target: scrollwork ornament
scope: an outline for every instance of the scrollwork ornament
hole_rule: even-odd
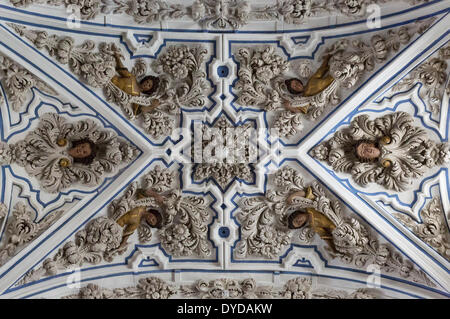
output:
[[[104,260],[111,261],[117,249],[120,245],[122,237],[122,228],[112,219],[105,217],[97,217],[89,222],[87,226],[82,230],[76,233],[74,240],[69,241],[52,257],[45,260],[41,266],[28,272],[19,282],[18,285],[21,285],[38,280],[44,276],[53,276],[64,270],[72,269],[76,267],[80,267],[86,263],[96,265]]]
[[[86,286],[81,288],[77,294],[70,295],[62,297],[62,299],[167,299],[176,294],[178,289],[174,286],[157,277],[146,277],[139,280],[137,285],[133,287],[120,288],[110,289],[104,288],[94,284],[89,284]]]
[[[236,256],[242,258],[253,255],[269,258],[279,257],[291,242],[295,231],[301,241],[310,244],[316,235],[327,243],[325,249],[331,258],[336,258],[360,268],[364,267],[370,263],[378,264],[383,271],[390,273],[394,272],[404,278],[431,286],[435,285],[422,270],[416,269],[410,261],[406,260],[389,246],[381,243],[369,233],[366,227],[354,218],[344,216],[339,201],[330,200],[320,185],[315,181],[307,188],[300,174],[291,167],[284,167],[275,173],[274,182],[277,188],[268,190],[265,197],[249,197],[242,200],[239,205],[240,209],[236,215],[240,225],[241,240],[236,244]],[[299,229],[291,226],[290,216],[299,211],[306,211],[315,222],[304,224]],[[321,225],[316,227],[317,222]]]
[[[406,226],[415,234],[426,243],[432,247],[441,255],[448,260],[450,260],[450,234],[445,222],[445,215],[441,205],[439,197],[435,197],[430,202],[420,213],[421,223],[416,222],[410,217],[403,214],[397,214],[395,215],[400,222]]]
[[[367,15],[368,5],[389,2],[393,0],[344,0],[332,1],[310,0],[279,0],[274,4],[261,6],[245,0],[195,0],[190,6],[183,3],[169,3],[165,0],[9,0],[15,7],[26,7],[33,4],[45,4],[55,6],[64,6],[68,8],[78,8],[82,19],[90,20],[96,18],[99,13],[108,14],[128,14],[137,24],[150,24],[169,20],[174,21],[189,18],[206,28],[214,28],[218,29],[231,28],[236,30],[252,22],[262,20],[282,21],[291,24],[304,24],[311,16],[323,16],[333,14],[340,14],[350,17],[359,18]],[[428,0],[403,0],[412,6]]]
[[[184,284],[177,286],[169,283],[157,277],[146,277],[139,280],[137,286],[110,289],[91,283],[83,287],[75,294],[65,296],[61,299],[167,299],[173,297],[178,298],[182,297],[187,298],[216,299],[270,299],[274,298],[279,299],[375,299],[376,290],[372,289],[358,289],[354,291],[348,291],[320,288],[313,287],[311,278],[299,277],[288,280],[283,287],[260,285],[252,278],[239,279],[223,278],[208,281],[202,279],[198,280],[191,284]]]
[[[409,188],[414,180],[424,174],[428,169],[445,164],[450,160],[450,146],[445,143],[435,143],[428,138],[425,130],[413,125],[414,119],[406,112],[396,112],[371,120],[366,114],[355,117],[348,128],[344,128],[334,134],[332,138],[313,149],[312,156],[319,160],[327,162],[335,172],[349,173],[357,184],[365,187],[371,183],[376,183],[388,189],[403,191]],[[375,153],[371,155],[358,153],[365,147]]]
[[[241,258],[251,255],[262,256],[269,258],[274,258],[281,255],[284,250],[291,241],[291,233],[288,228],[286,220],[287,216],[287,206],[286,201],[289,193],[299,191],[304,188],[302,177],[296,171],[291,168],[287,168],[278,171],[275,175],[275,184],[281,189],[277,190],[269,190],[265,197],[250,197],[242,199],[240,203],[240,210],[236,216],[241,225],[241,240],[237,246],[237,256]],[[310,202],[307,200],[303,203],[298,202],[298,206]]]
[[[35,87],[49,94],[56,95],[58,94],[44,82],[24,68],[7,57],[0,54],[0,75],[4,81],[6,93],[10,104],[13,110],[17,112],[22,110],[25,104],[26,99],[31,95],[32,88]],[[0,93],[0,103],[2,97]]]
[[[429,58],[410,73],[393,87],[393,92],[404,90],[409,90],[417,84],[420,83],[422,87],[420,88],[419,93],[420,97],[425,100],[430,111],[436,114],[440,112],[441,105],[444,94],[445,91],[449,92],[448,77],[448,71],[447,73],[448,64],[446,60],[450,60],[449,50],[450,52],[450,44],[445,47],[440,49],[437,56],[433,56]]]
[[[184,45],[170,46],[152,63],[151,68],[156,74],[158,85],[156,91],[149,95],[142,94],[138,96],[127,93],[111,82],[104,87],[104,92],[108,100],[118,104],[129,119],[136,120],[138,116],[142,118],[142,125],[148,134],[158,138],[171,135],[175,122],[169,115],[178,115],[182,107],[193,108],[200,108],[205,106],[207,93],[210,88],[206,81],[205,64],[205,58],[208,51],[202,46],[189,47]],[[130,73],[137,79],[145,78],[147,68],[142,60],[138,60]],[[151,111],[136,112],[136,106],[143,108],[150,107]]]
[[[43,219],[38,222],[35,221],[35,213],[30,210],[28,206],[20,202],[14,206],[11,217],[7,221],[6,231],[7,235],[7,242],[0,249],[0,265],[5,263],[10,258],[16,255],[19,249],[24,247],[24,246],[32,241],[50,226],[62,215],[63,211],[56,211],[46,215]]]
[[[391,30],[385,33],[373,35],[369,43],[356,39],[351,40],[345,39],[337,41],[326,49],[322,56],[322,65],[312,74],[304,61],[299,65],[304,67],[299,69],[296,62],[289,62],[281,55],[275,53],[275,46],[271,46],[251,48],[239,48],[235,54],[239,64],[238,74],[239,78],[234,88],[237,92],[237,104],[247,107],[251,106],[260,108],[266,111],[274,111],[278,112],[273,126],[278,129],[279,137],[292,137],[302,129],[302,118],[307,117],[314,120],[321,116],[326,107],[339,104],[341,99],[340,95],[343,89],[349,89],[355,86],[366,73],[374,70],[376,64],[386,61],[390,54],[399,50],[401,44],[407,44],[414,34],[422,32],[425,26],[429,25],[432,20],[427,21]],[[297,69],[300,78],[287,78],[288,72]],[[293,86],[292,81],[299,84]],[[309,70],[305,70],[306,65]],[[308,75],[306,79],[303,75]]]
[[[50,35],[46,31],[30,30],[23,26],[10,23],[9,25],[20,35],[25,37],[31,41],[38,49],[44,49],[48,51],[49,55],[55,58],[62,64],[67,64],[73,73],[79,76],[81,80],[91,86],[101,88],[105,87],[115,74],[115,63],[113,53],[119,50],[113,43],[103,43],[99,44],[97,53],[93,50],[97,47],[94,41],[86,40],[80,45],[76,45],[73,38],[65,36]]]
[[[180,290],[181,294],[187,297],[196,296],[194,297],[205,299],[250,299],[263,298],[264,291],[258,287],[256,281],[251,278],[240,280],[225,278],[208,281],[204,280],[199,280],[192,285],[181,285]]]
[[[24,167],[29,175],[37,178],[44,190],[50,193],[55,193],[70,187],[75,183],[80,183],[90,187],[100,184],[104,177],[116,173],[122,164],[130,162],[135,156],[136,149],[132,145],[120,140],[114,131],[103,129],[94,121],[90,119],[82,120],[72,123],[68,122],[66,118],[55,113],[49,113],[42,116],[36,129],[28,133],[24,140],[13,144],[2,143],[1,150],[2,164],[16,164]],[[80,147],[78,144],[89,144],[90,154],[76,154]]]
[[[329,289],[317,288],[313,288],[312,282],[311,278],[297,277],[286,282],[283,288],[276,292],[278,295],[285,299],[376,299],[375,295],[367,289],[359,289],[355,291],[351,292]]]
[[[224,189],[235,178],[248,182],[253,181],[253,167],[251,163],[252,159],[256,158],[257,151],[253,144],[249,141],[251,137],[251,131],[254,127],[249,123],[245,123],[235,127],[224,117],[220,117],[212,127],[205,125],[202,126],[202,147],[198,150],[200,153],[195,154],[195,147],[192,152],[195,161],[196,156],[203,158],[203,151],[208,149],[212,146],[216,153],[218,148],[215,148],[216,142],[224,142],[225,147],[222,154],[214,154],[214,158],[203,159],[201,163],[197,163],[194,170],[194,179],[198,181],[204,180],[208,178],[212,178]]]
[[[207,208],[205,199],[198,196],[186,196],[182,194],[180,190],[174,188],[173,184],[175,177],[174,173],[167,169],[161,169],[158,165],[144,177],[145,184],[143,185],[150,195],[139,196],[141,192],[137,182],[132,183],[124,195],[119,199],[113,201],[110,207],[110,218],[118,220],[128,212],[134,208],[139,207],[144,207],[161,211],[163,218],[161,228],[156,232],[163,248],[172,255],[177,257],[184,256],[191,256],[195,255],[204,257],[209,256],[212,252],[212,247],[207,237],[208,229],[208,224],[211,220],[211,213]],[[144,243],[151,239],[150,229],[142,229],[143,223],[138,228],[140,240]]]

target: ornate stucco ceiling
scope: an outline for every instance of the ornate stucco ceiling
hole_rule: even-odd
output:
[[[448,1],[325,1],[305,0],[253,1],[199,0],[193,1],[133,0],[1,0],[0,5],[0,74],[1,78],[0,213],[0,290],[2,298],[121,297],[142,298],[261,297],[292,298],[445,298],[449,296],[449,159],[449,75],[450,45]],[[294,216],[309,218],[296,230]]]

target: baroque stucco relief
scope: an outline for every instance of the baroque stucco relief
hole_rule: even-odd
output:
[[[447,201],[443,177],[432,188],[427,181],[432,174],[447,173],[450,151],[446,138],[433,134],[409,108],[391,105],[370,116],[356,108],[341,116],[335,129],[320,130],[330,117],[349,107],[346,100],[370,86],[380,71],[400,69],[406,52],[417,50],[415,44],[443,24],[439,14],[401,21],[379,30],[367,30],[357,23],[350,28],[355,34],[345,35],[322,30],[302,44],[284,34],[262,34],[259,42],[244,33],[216,33],[220,30],[249,28],[257,20],[306,26],[330,12],[352,21],[365,16],[372,1],[349,2],[281,1],[264,7],[245,1],[195,1],[191,4],[160,1],[104,1],[79,2],[83,19],[95,21],[104,14],[119,19],[131,18],[139,26],[161,21],[160,28],[143,34],[110,29],[109,37],[90,26],[65,34],[42,25],[0,23],[23,45],[28,45],[34,56],[70,76],[82,101],[84,89],[102,103],[86,103],[101,116],[64,106],[72,99],[41,74],[31,72],[13,59],[11,53],[0,55],[3,99],[20,120],[15,138],[1,138],[2,174],[21,188],[20,197],[0,209],[5,236],[1,237],[0,263],[20,263],[26,252],[34,258],[32,265],[21,266],[16,278],[8,274],[6,294],[26,295],[27,287],[56,286],[80,268],[83,276],[118,276],[122,273],[152,272],[133,283],[112,279],[106,284],[88,279],[78,291],[56,290],[59,298],[377,298],[389,287],[415,295],[444,293],[446,284],[433,267],[424,266],[419,250],[425,251],[436,265],[448,259]],[[393,92],[408,94],[419,84],[419,94],[433,114],[446,113],[448,44],[401,75],[398,82],[389,82]],[[349,177],[364,192],[375,184],[393,198],[400,193],[425,198],[418,215],[387,211],[382,222],[369,202],[355,209],[351,196],[358,201],[366,198],[358,192],[336,191],[341,179]],[[326,288],[326,284],[317,286],[314,281],[322,275],[364,282],[372,266],[378,267],[384,286],[379,290]],[[93,199],[92,206],[48,205],[42,201],[38,210],[26,185],[28,178],[44,196],[75,193],[82,204]],[[29,97],[38,92],[62,98],[54,112],[36,112],[36,119],[28,115]],[[186,33],[181,37],[163,28],[168,20],[183,23],[193,20],[210,33]],[[37,5],[66,8],[72,2],[10,1],[13,5],[30,9]],[[218,272],[214,276],[184,275],[186,268]],[[194,123],[202,123],[200,150],[195,148]],[[310,273],[306,276],[274,279],[284,271]],[[247,142],[249,132],[266,130],[254,145]],[[51,243],[41,235],[54,228],[59,240]],[[270,274],[263,280],[251,278],[255,269]],[[4,204],[18,193],[1,190]],[[317,146],[305,143],[325,135]],[[235,270],[251,273],[245,277],[232,274]],[[194,161],[198,150],[206,162]],[[111,188],[99,186],[106,180],[112,180]],[[294,43],[295,50],[287,50],[286,41]],[[163,271],[173,271],[172,280],[164,276]],[[240,151],[230,156],[230,144]],[[227,130],[239,132],[227,139]],[[40,245],[45,259],[36,255]],[[308,55],[299,59],[299,52],[308,51]],[[314,167],[319,162],[325,173]],[[135,36],[136,48],[129,44]],[[428,189],[416,189],[419,183]],[[214,151],[205,156],[204,149]]]

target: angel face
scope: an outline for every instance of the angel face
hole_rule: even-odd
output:
[[[91,155],[92,154],[92,150],[90,144],[91,143],[85,142],[80,144],[79,144],[71,148],[68,152],[73,158],[77,158],[80,159],[85,158]]]
[[[145,81],[141,82],[140,86],[142,91],[148,91],[152,89],[153,87],[153,80],[151,79],[146,79]]]
[[[68,150],[68,154],[72,157],[74,162],[83,164],[88,165],[92,163],[97,154],[98,147],[92,142],[88,139],[81,139],[83,140],[73,141],[72,143],[72,147]]]
[[[298,229],[302,227],[308,222],[309,218],[309,217],[308,213],[301,211],[294,211],[288,218],[288,227],[291,229]]]
[[[381,155],[381,151],[374,143],[368,142],[362,142],[356,146],[356,154],[359,159],[366,160],[372,160],[377,159]]]
[[[162,217],[161,213],[156,210],[152,209],[150,209],[145,213],[144,217],[148,225],[155,228],[160,228],[162,225]]]
[[[152,76],[148,76],[144,78],[143,78],[140,83],[139,85],[141,92],[143,92],[145,94],[150,95],[154,93],[157,89],[159,84],[159,78],[157,77]]]
[[[293,94],[299,94],[303,93],[304,89],[303,83],[298,79],[297,78],[293,78],[285,81],[286,85],[289,92]]]

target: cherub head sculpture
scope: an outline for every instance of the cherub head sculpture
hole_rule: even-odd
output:
[[[292,213],[288,216],[288,228],[291,229],[297,229],[301,228],[306,225],[309,220],[309,214],[306,212],[299,210]]]
[[[154,209],[149,209],[144,213],[144,217],[147,223],[150,227],[157,228],[161,228],[162,226],[163,220],[162,216],[160,212]]]
[[[286,80],[285,83],[288,91],[292,94],[296,95],[301,94],[304,92],[304,88],[303,84],[300,79],[296,78],[293,78]]]
[[[147,95],[152,95],[158,89],[159,85],[159,78],[154,76],[146,76],[140,81],[139,86],[141,90],[141,92]]]
[[[381,151],[379,148],[377,143],[375,142],[370,141],[366,140],[361,140],[357,142],[357,143],[354,147],[355,154],[358,159],[362,162],[369,162],[377,160],[380,156],[381,155]]]
[[[73,163],[80,163],[86,165],[90,165],[93,161],[97,154],[98,150],[97,145],[88,139],[80,139],[82,140],[73,141],[71,147],[68,151],[68,153],[73,159]]]

